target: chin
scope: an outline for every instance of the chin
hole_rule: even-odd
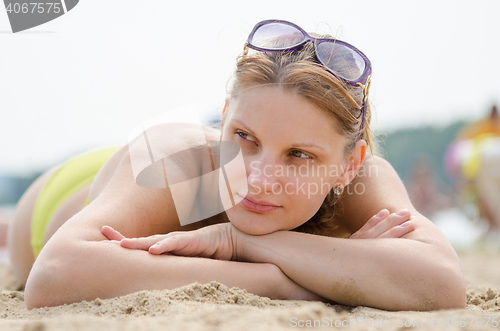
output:
[[[263,235],[271,233],[280,230],[284,230],[277,226],[270,218],[260,214],[244,210],[242,211],[238,211],[230,209],[226,212],[230,222],[239,230],[247,234],[252,235]]]
[[[236,221],[230,220],[233,226],[234,226],[239,230],[247,234],[252,235],[262,235],[269,234],[273,232],[280,230],[278,229],[269,229],[269,227],[266,227],[260,226],[254,222],[247,222],[240,220]]]

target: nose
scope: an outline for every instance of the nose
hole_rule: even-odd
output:
[[[279,162],[270,156],[260,152],[259,157],[253,158],[250,161],[249,167],[246,167],[247,173],[249,193],[254,195],[263,194],[269,194],[273,191],[273,187],[280,184],[280,179],[276,175],[278,174]]]

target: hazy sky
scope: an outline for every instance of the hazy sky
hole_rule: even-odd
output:
[[[196,102],[202,109],[217,109],[224,101],[227,81],[250,30],[260,20],[275,18],[288,20],[298,24],[308,31],[331,34],[358,47],[369,57],[373,65],[371,99],[376,110],[375,129],[384,130],[434,123],[441,125],[459,119],[471,119],[486,115],[493,102],[500,102],[500,24],[498,20],[500,1],[333,1],[180,1],[82,0],[75,8],[62,17],[24,32],[12,34],[5,9],[0,10],[0,112],[1,116],[0,145],[0,172],[25,173],[51,166],[70,156],[104,144],[125,144],[130,131],[140,123],[169,109]]]

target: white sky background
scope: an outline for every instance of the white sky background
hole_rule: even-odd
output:
[[[500,1],[359,1],[244,1],[82,0],[75,8],[62,17],[21,33],[12,34],[6,11],[0,8],[0,172],[23,174],[44,169],[87,149],[109,144],[126,144],[129,132],[142,122],[169,109],[195,102],[207,109],[215,109],[223,104],[227,81],[250,30],[260,20],[275,18],[289,20],[312,32],[330,33],[362,50],[371,60],[374,68],[370,95],[376,110],[375,129],[385,130],[429,124],[444,125],[458,119],[476,119],[487,114],[492,104],[500,101],[500,24],[498,20]]]

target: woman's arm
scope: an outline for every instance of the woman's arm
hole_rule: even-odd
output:
[[[414,240],[402,239],[367,239],[359,240],[323,237],[288,231],[281,231],[261,236],[251,236],[244,234],[238,237],[238,258],[244,261],[273,263],[298,284],[311,291],[336,302],[352,306],[364,305],[389,310],[427,310],[461,308],[465,308],[465,287],[460,267],[438,247]]]
[[[98,298],[109,298],[127,294],[142,290],[171,289],[194,282],[207,283],[211,281],[217,281],[231,287],[235,286],[246,289],[252,293],[277,299],[287,299],[295,293],[302,293],[300,288],[280,271],[275,265],[262,263],[246,263],[164,255],[158,256],[139,250],[127,250],[116,245],[100,241],[76,239],[82,234],[71,233],[88,230],[74,227],[56,233],[57,238],[50,243],[36,261],[26,287],[25,300],[29,308],[60,305],[85,300],[89,301]]]
[[[170,289],[196,281],[203,283],[215,280],[230,286],[237,286],[259,295],[283,299],[299,294],[307,294],[307,291],[296,285],[275,266],[271,264],[257,264],[171,256],[154,256],[142,251],[127,250],[105,241],[106,237],[100,233],[103,225],[110,225],[125,235],[135,237],[177,231],[194,230],[202,225],[197,223],[181,227],[176,212],[175,206],[169,189],[144,188],[137,185],[133,176],[129,154],[125,153],[115,170],[102,186],[101,192],[88,206],[65,223],[46,244],[34,264],[26,284],[25,299],[28,307],[51,306],[85,300],[92,300],[98,297],[107,298],[147,289]],[[159,133],[172,132],[172,130],[163,130]],[[163,140],[168,141],[168,135]]]
[[[391,310],[427,310],[465,307],[465,284],[459,259],[445,237],[433,224],[414,209],[403,185],[393,168],[386,160],[370,156],[365,163],[365,167],[371,167],[371,173],[366,172],[351,184],[363,185],[365,189],[363,194],[347,196],[344,202],[344,213],[342,221],[353,233],[363,226],[369,218],[384,207],[393,212],[406,208],[415,216],[412,220],[415,230],[397,239],[347,239],[323,237],[287,231],[282,231],[262,236],[251,236],[242,234],[238,236],[238,258],[245,261],[273,263],[298,284],[326,298],[348,305],[364,305]]]
[[[157,235],[144,238],[125,238],[119,242],[121,246],[132,249],[145,250],[152,254],[158,255],[168,252],[184,256],[198,256],[217,259],[273,263],[295,282],[314,293],[333,301],[352,306],[363,305],[392,310],[427,310],[462,307],[465,303],[462,274],[444,253],[432,245],[409,239],[394,239],[412,228],[385,224],[372,216],[371,225],[367,224],[358,233],[361,238],[378,238],[361,240],[325,237],[288,231],[282,231],[260,236],[254,236],[243,233],[230,224],[219,224],[188,232],[173,232],[166,235]],[[406,221],[405,217],[391,215],[383,219],[396,224]],[[413,217],[411,223],[417,220]]]
[[[128,248],[148,250],[152,255],[167,252],[189,256],[198,256],[275,264],[291,279],[308,290],[336,302],[354,306],[363,305],[392,310],[429,310],[449,308],[463,308],[465,304],[465,286],[459,260],[455,253],[440,231],[428,220],[413,209],[402,184],[392,168],[387,162],[380,160],[378,172],[369,176],[358,178],[356,182],[373,187],[367,194],[348,201],[345,206],[348,213],[353,211],[353,201],[358,205],[357,210],[364,211],[380,207],[381,201],[372,193],[380,189],[384,194],[384,205],[393,211],[406,207],[414,214],[408,227],[398,226],[407,220],[409,216],[386,215],[382,217],[372,216],[369,220],[352,226],[353,239],[332,238],[288,231],[282,231],[260,236],[247,235],[229,224],[220,224],[189,232],[176,232],[161,236],[121,240],[120,245]],[[353,220],[360,216],[353,213]]]

